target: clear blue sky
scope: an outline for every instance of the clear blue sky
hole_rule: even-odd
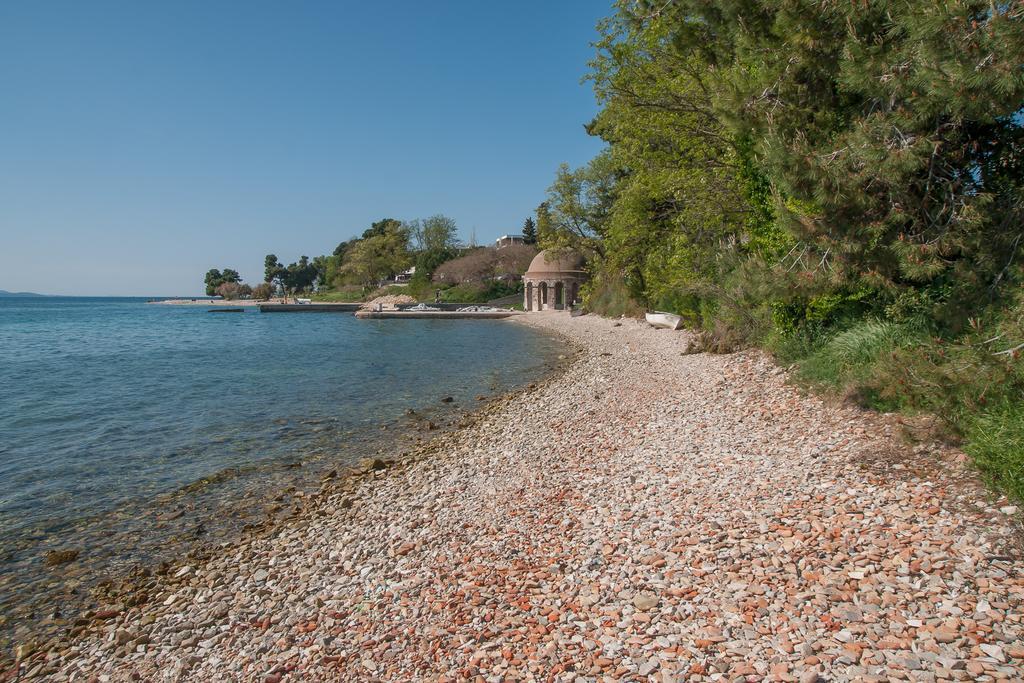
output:
[[[263,256],[272,251],[286,262],[327,252],[381,217],[410,219],[441,213],[455,218],[465,239],[474,228],[478,243],[518,229],[543,196],[559,163],[582,164],[601,148],[582,128],[597,110],[591,90],[582,83],[598,19],[610,13],[610,2],[592,0],[331,2],[78,2],[7,2],[0,4],[0,245],[0,289],[91,295],[175,295],[200,293],[207,268],[235,267],[249,281],[261,280]]]

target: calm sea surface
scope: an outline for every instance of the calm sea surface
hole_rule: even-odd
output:
[[[372,321],[331,313],[209,314],[206,307],[147,305],[144,298],[0,298],[0,611],[5,639],[53,618],[52,606],[83,597],[96,575],[181,553],[192,539],[224,539],[252,515],[265,515],[265,504],[282,490],[311,484],[325,469],[351,463],[382,448],[391,454],[423,437],[427,419],[443,426],[478,404],[476,395],[493,395],[536,379],[548,369],[558,347],[531,330],[505,321]],[[57,567],[44,567],[45,553],[63,549],[80,550],[79,560]]]

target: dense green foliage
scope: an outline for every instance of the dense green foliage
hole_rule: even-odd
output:
[[[223,271],[216,269],[210,269],[206,274],[204,278],[205,292],[207,296],[213,296],[217,294],[217,289],[225,284],[236,284],[241,282],[240,274],[234,269],[225,268]]]
[[[323,257],[318,257],[311,262],[308,256],[301,256],[298,262],[284,266],[273,253],[265,257],[265,282],[282,288],[291,292],[309,291],[321,276],[321,270],[323,266]]]
[[[1024,11],[1017,5],[968,0],[836,3],[819,0],[621,0],[603,24],[590,75],[602,109],[587,129],[607,142],[606,149],[583,169],[560,168],[536,218],[542,246],[574,245],[590,254],[594,277],[587,298],[592,308],[618,314],[644,308],[673,309],[702,330],[709,350],[758,343],[799,364],[801,377],[854,395],[870,406],[940,414],[995,484],[1024,497],[1024,377],[1018,356],[1024,345],[1020,250],[1024,231],[1021,110],[1024,103]]]
[[[523,240],[525,245],[533,245],[537,243],[537,239],[538,237],[536,224],[532,217],[528,217],[524,222],[523,229]]]

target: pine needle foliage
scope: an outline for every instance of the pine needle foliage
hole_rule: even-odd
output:
[[[855,389],[879,407],[934,411],[946,419],[952,431],[967,438],[979,463],[991,452],[995,483],[1019,491],[1008,461],[1024,459],[1017,428],[995,429],[997,415],[1024,415],[1019,350],[993,349],[982,327],[1008,340],[1018,333],[1024,233],[1024,5],[973,0],[672,0],[619,0],[604,22],[588,76],[602,108],[587,130],[607,142],[607,149],[583,169],[561,168],[537,217],[541,246],[574,244],[595,255],[591,307],[672,309],[705,330],[709,349],[761,344],[802,365],[802,377],[834,388]]]

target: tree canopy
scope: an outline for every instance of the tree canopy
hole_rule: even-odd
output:
[[[659,305],[671,304],[696,319],[725,303],[724,290],[739,277],[747,298],[756,289],[767,316],[785,309],[799,320],[812,300],[835,299],[838,310],[873,308],[888,315],[929,317],[955,328],[965,324],[971,310],[995,297],[1022,238],[1020,196],[1024,37],[1019,7],[980,2],[830,3],[733,0],[619,1],[614,15],[600,24],[601,35],[589,76],[602,107],[587,129],[607,142],[609,147],[583,168],[560,167],[537,217],[539,239],[546,246],[573,244],[600,254],[602,267],[621,273],[635,298]]]
[[[619,0],[603,22],[589,74],[601,109],[586,128],[608,146],[583,168],[560,167],[535,218],[541,247],[576,246],[592,254],[588,305],[609,312],[653,308],[678,312],[699,330],[707,350],[762,343],[834,387],[850,381],[849,391],[888,409],[904,405],[941,414],[966,436],[1009,420],[1024,439],[1024,373],[1018,356],[1024,346],[1024,270],[1019,253],[1024,242],[1024,153],[1024,13],[1019,4],[974,0],[835,3],[807,0]],[[988,437],[982,437],[990,474],[1024,497],[1020,443]]]
[[[523,238],[524,244],[531,245],[536,244],[537,240],[537,230],[535,220],[531,217],[527,217],[524,222],[523,229]]]
[[[204,278],[205,290],[206,295],[213,296],[217,294],[218,288],[227,283],[237,284],[241,282],[241,277],[237,270],[226,268],[222,271],[217,269],[210,269],[206,274]]]

